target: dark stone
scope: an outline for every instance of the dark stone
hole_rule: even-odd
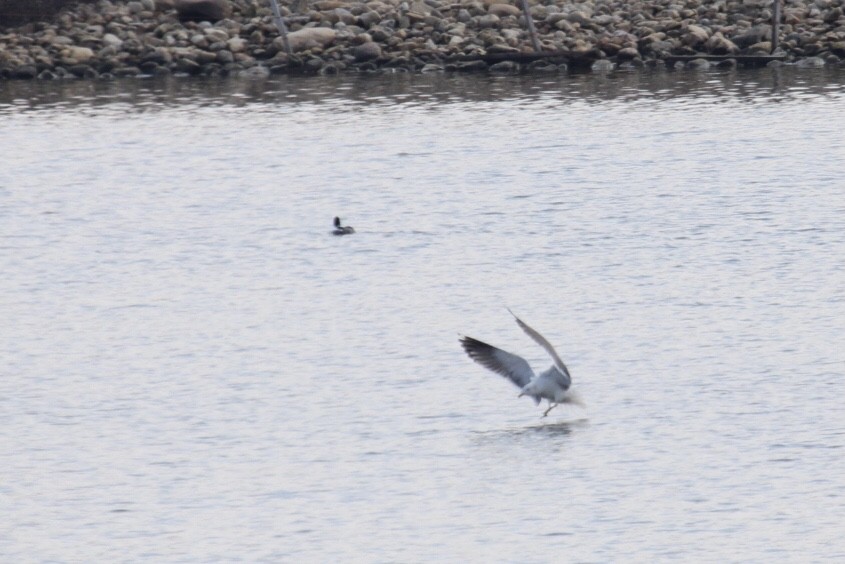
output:
[[[24,65],[11,70],[10,74],[11,78],[18,79],[33,79],[37,77],[38,71],[35,65]]]
[[[182,21],[204,21],[215,22],[226,18],[230,16],[232,12],[231,3],[227,0],[175,0],[174,4],[178,17]]]
[[[117,77],[133,77],[142,73],[138,67],[130,66],[126,66],[124,67],[116,68],[111,74]]]
[[[520,68],[519,64],[515,62],[511,61],[501,61],[490,66],[489,71],[493,73],[506,74],[515,74],[519,72]]]
[[[471,61],[466,62],[458,63],[455,70],[462,72],[474,72],[486,70],[488,67],[487,63],[481,60]]]
[[[730,39],[739,49],[744,49],[762,41],[771,35],[771,28],[767,25],[758,25],[742,33],[732,37]]]
[[[97,71],[90,66],[85,64],[77,64],[69,67],[68,70],[69,72],[78,78],[96,78],[98,75]]]
[[[363,62],[378,59],[382,53],[381,47],[376,42],[367,42],[357,46],[352,50],[356,61]]]
[[[176,65],[176,69],[180,72],[190,74],[198,74],[201,70],[201,65],[192,59],[182,58],[177,61]]]
[[[64,8],[72,4],[90,4],[98,0],[0,0],[0,27],[15,27],[28,22],[45,21],[50,21]]]
[[[158,69],[159,65],[153,61],[148,60],[143,62],[139,66],[140,70],[145,74],[149,74],[152,75],[156,73],[156,69]]]

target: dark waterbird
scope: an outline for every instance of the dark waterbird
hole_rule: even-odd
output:
[[[333,235],[346,235],[355,233],[354,227],[350,226],[342,226],[341,221],[339,217],[334,217],[334,226],[335,228],[332,232]]]

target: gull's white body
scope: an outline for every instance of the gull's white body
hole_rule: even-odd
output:
[[[557,405],[564,403],[583,405],[578,397],[570,390],[571,378],[569,371],[552,346],[541,334],[526,324],[514,315],[515,320],[522,329],[549,354],[553,361],[552,367],[536,376],[527,362],[521,357],[470,337],[461,337],[460,342],[470,358],[484,367],[505,377],[521,389],[520,397],[524,395],[533,398],[538,405],[543,398],[549,402],[549,408],[545,411],[544,416]]]

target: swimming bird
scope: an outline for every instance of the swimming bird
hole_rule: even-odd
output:
[[[341,221],[339,217],[334,217],[334,223],[335,229],[331,232],[335,235],[343,235],[356,233],[355,232],[354,228],[350,226],[341,226]]]
[[[581,400],[570,388],[572,380],[569,371],[552,346],[541,334],[526,324],[508,309],[522,330],[546,351],[551,357],[553,362],[552,367],[536,376],[526,360],[519,356],[508,352],[468,336],[464,336],[460,340],[462,346],[471,359],[488,369],[507,378],[522,390],[517,397],[529,396],[539,405],[542,399],[548,400],[549,406],[543,414],[544,418],[557,405],[569,403],[584,407]]]
[[[340,218],[335,216],[334,221],[334,231],[332,231],[332,235],[348,235],[355,232],[355,228],[350,225],[344,227],[340,225]]]

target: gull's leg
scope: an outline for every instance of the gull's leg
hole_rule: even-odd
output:
[[[551,410],[559,405],[560,404],[556,403],[549,402],[549,408],[543,413],[543,417],[546,417]]]

